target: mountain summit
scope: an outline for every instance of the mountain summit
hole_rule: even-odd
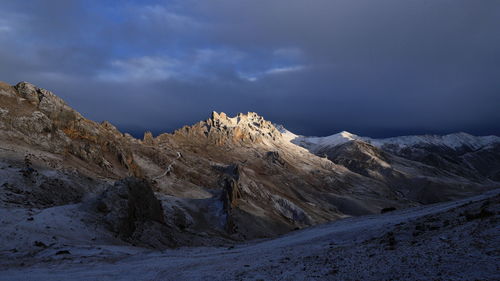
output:
[[[274,141],[282,135],[271,122],[267,121],[256,113],[252,112],[245,114],[241,113],[234,117],[229,117],[224,113],[212,112],[211,118],[200,122],[192,126],[186,126],[181,129],[174,132],[174,135],[180,138],[184,137],[188,142],[194,139],[203,140],[220,145],[242,143],[254,144]]]

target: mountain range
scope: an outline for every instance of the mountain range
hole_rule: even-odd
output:
[[[15,85],[0,83],[0,207],[3,219],[0,240],[1,263],[7,268],[43,261],[52,262],[52,258],[44,255],[52,250],[65,256],[68,245],[81,250],[83,245],[94,249],[100,245],[131,246],[153,249],[165,249],[186,246],[234,247],[234,243],[275,237],[317,225],[354,217],[393,212],[480,195],[500,187],[500,138],[496,136],[477,137],[464,133],[437,135],[407,136],[379,139],[358,136],[345,131],[327,137],[311,137],[297,135],[253,112],[230,117],[223,113],[213,112],[208,119],[175,131],[154,136],[147,131],[141,140],[122,132],[107,121],[99,123],[87,119],[51,92],[26,82]]]

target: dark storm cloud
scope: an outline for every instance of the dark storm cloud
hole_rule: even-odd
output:
[[[147,128],[157,132],[171,130],[207,117],[212,110],[234,114],[238,112],[255,111],[276,122],[282,123],[297,133],[312,135],[326,135],[345,129],[362,135],[381,136],[426,132],[439,133],[465,131],[477,134],[500,134],[500,78],[500,1],[329,1],[325,0],[249,1],[216,0],[212,1],[187,0],[183,1],[1,1],[0,22],[0,79],[12,83],[27,80],[54,91],[87,116],[98,121],[109,120],[126,130],[139,131]]]

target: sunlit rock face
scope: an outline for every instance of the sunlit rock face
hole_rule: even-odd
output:
[[[246,114],[241,113],[234,117],[230,118],[224,113],[213,112],[211,118],[191,126],[186,126],[181,129],[176,131],[173,135],[179,138],[197,138],[201,141],[205,141],[209,143],[221,146],[228,144],[259,144],[274,141],[282,135],[271,122],[267,121],[256,113],[250,112]]]

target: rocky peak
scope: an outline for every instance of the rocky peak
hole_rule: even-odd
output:
[[[155,144],[155,140],[153,136],[152,132],[148,131],[146,133],[145,131],[143,138],[142,143],[150,146]]]
[[[271,140],[276,140],[282,137],[282,135],[273,124],[257,114],[258,113],[250,112],[246,114],[240,113],[233,117],[228,117],[224,112],[218,113],[214,111],[211,116],[211,118],[191,126],[187,126],[175,132],[173,136],[193,136],[191,137],[203,135],[211,142],[217,145],[222,145],[228,143],[262,143]]]
[[[274,127],[271,122],[267,121],[261,116],[254,112],[249,112],[246,114],[240,113],[236,116],[231,118],[227,116],[224,112],[218,113],[216,111],[212,112],[212,117],[208,120],[215,126],[221,127],[224,126],[232,127],[248,125],[256,127]]]
[[[14,86],[14,87],[22,98],[26,99],[29,102],[34,105],[42,112],[52,119],[62,119],[59,121],[70,121],[68,119],[74,120],[75,119],[82,119],[83,117],[77,112],[70,107],[60,98],[51,92],[47,90],[38,87],[28,82],[21,82]]]
[[[259,136],[264,137],[268,136],[269,137],[274,138],[281,135],[281,134],[272,123],[266,120],[261,116],[254,112],[249,112],[246,114],[240,113],[234,117],[228,117],[225,113],[221,112],[219,115],[216,111],[212,113],[212,118],[208,120],[207,124],[211,125],[212,129],[216,129],[226,131],[231,129],[244,132],[257,137]]]
[[[20,82],[14,86],[10,86],[4,83],[0,83],[0,128],[1,134],[5,139],[43,149],[49,152],[67,156],[73,156],[95,166],[88,165],[89,169],[110,177],[119,177],[127,175],[141,176],[140,170],[134,161],[133,155],[128,146],[134,139],[130,137],[126,137],[114,126],[106,121],[99,124],[93,121],[86,119],[79,113],[66,104],[63,100],[51,92],[27,82]]]

